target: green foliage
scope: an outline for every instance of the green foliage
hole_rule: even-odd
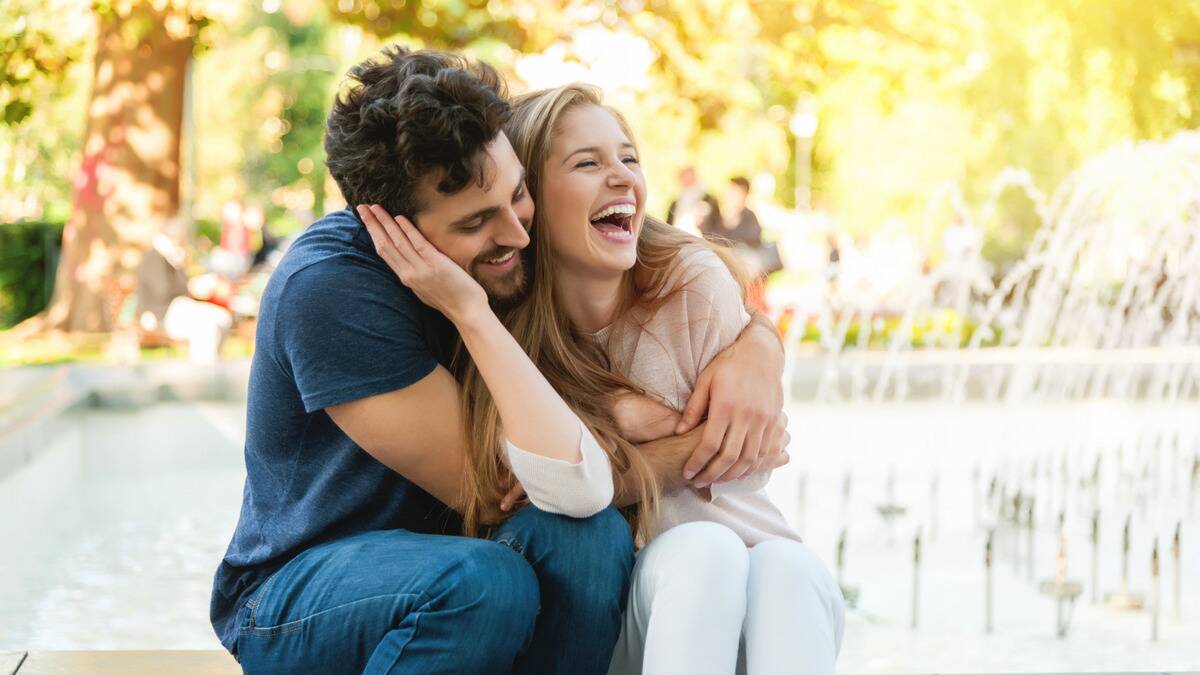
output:
[[[53,288],[54,276],[64,223],[23,222],[19,223],[0,224],[0,328],[10,327],[42,310],[48,302]]]
[[[693,162],[708,186],[720,186],[731,174],[773,174],[779,201],[790,205],[795,185],[795,140],[787,124],[799,100],[811,95],[821,122],[813,142],[814,196],[852,233],[869,235],[891,221],[918,235],[936,258],[941,230],[955,215],[929,212],[929,201],[948,180],[961,186],[970,205],[986,200],[995,178],[1008,165],[1029,170],[1041,191],[1049,192],[1086,158],[1126,139],[1160,138],[1200,124],[1200,3],[1190,0],[912,0],[646,0],[642,2],[561,0],[282,0],[274,13],[230,0],[162,0],[198,30],[208,25],[194,72],[197,181],[192,215],[215,221],[225,200],[263,204],[277,230],[297,211],[321,212],[328,191],[321,145],[324,116],[344,70],[388,41],[468,51],[499,66],[519,90],[521,57],[558,51],[574,65],[588,58],[571,45],[582,28],[643,39],[653,55],[644,83],[608,97],[632,119],[650,184],[650,210],[661,213],[672,196],[676,169]],[[37,217],[48,208],[66,211],[86,102],[91,11],[117,12],[131,3],[60,0],[9,0],[0,9],[0,218]],[[986,256],[1001,267],[1018,257],[1039,223],[1028,201],[1012,191],[1003,195],[987,227]]]
[[[950,309],[940,309],[916,316],[906,329],[899,317],[875,318],[869,321],[854,318],[846,327],[841,347],[853,349],[858,345],[860,339],[865,339],[869,349],[887,349],[899,337],[905,338],[906,346],[917,349],[962,348],[969,344],[973,335],[982,327],[977,322],[962,317]],[[808,320],[799,339],[803,343],[822,343],[821,327],[816,320]],[[987,337],[980,342],[982,347],[991,347],[999,344],[1004,336],[999,328],[993,327]]]
[[[58,79],[68,66],[82,56],[82,44],[71,31],[64,31],[62,25],[48,20],[46,15],[38,11],[46,3],[30,0],[9,0],[0,7],[0,115],[0,123],[10,126],[18,125],[28,119],[33,110],[33,102],[41,97]],[[61,1],[53,9],[66,9]]]

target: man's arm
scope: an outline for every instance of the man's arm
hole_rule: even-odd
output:
[[[698,445],[705,430],[705,424],[700,424],[686,433],[640,444],[636,446],[646,457],[659,483],[660,488],[663,494],[687,487],[689,483],[683,477],[683,467]],[[638,495],[633,477],[626,473],[615,477],[615,488],[614,505],[622,507],[636,503]]]
[[[705,424],[701,424],[688,432],[636,445],[649,462],[658,481],[661,492],[665,494],[689,487],[691,483],[683,477],[683,467],[701,441],[705,431]],[[638,495],[633,477],[626,473],[616,477],[614,505],[624,507],[635,503]],[[787,451],[781,450],[763,458],[761,470],[773,470],[789,462]],[[790,440],[785,429],[780,437],[773,437],[768,445],[785,448]]]
[[[771,461],[770,456],[783,450],[768,441],[780,436],[786,429],[786,417],[783,413],[782,377],[784,366],[783,346],[777,331],[768,318],[757,311],[733,345],[718,354],[699,376],[693,393],[686,406],[676,433],[682,433],[692,429],[707,416],[706,432],[683,469],[683,476],[701,488],[715,482],[737,479]]]
[[[445,368],[437,366],[428,376],[405,388],[325,408],[335,424],[357,444],[378,461],[411,481],[454,510],[461,512],[465,498],[463,478],[466,468],[467,444],[459,401],[458,384]]]

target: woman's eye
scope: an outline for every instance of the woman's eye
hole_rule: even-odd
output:
[[[627,157],[622,160],[627,163],[638,164],[639,162],[637,158],[632,156]]]
[[[597,163],[593,160],[584,160],[576,164],[576,168],[583,168],[588,167],[597,166]]]

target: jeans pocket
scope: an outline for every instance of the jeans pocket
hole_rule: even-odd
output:
[[[240,629],[254,628],[257,624],[258,620],[258,610],[264,598],[272,583],[278,577],[279,569],[266,578],[257,590],[253,592],[245,604],[243,609],[246,613],[246,617]]]

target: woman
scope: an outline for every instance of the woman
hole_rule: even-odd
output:
[[[704,365],[733,341],[748,320],[732,255],[644,215],[646,185],[629,128],[617,112],[603,106],[595,89],[575,85],[525,95],[514,102],[514,115],[506,131],[527,172],[527,185],[537,204],[532,232],[533,275],[530,296],[505,319],[541,368],[572,384],[560,393],[592,430],[619,473],[636,475],[640,508],[634,515],[643,547],[636,562],[624,629],[613,660],[612,672],[732,672],[739,666],[748,672],[832,672],[844,624],[841,595],[827,570],[787,524],[763,492],[764,474],[657,496],[650,478],[637,468],[643,460],[628,442],[670,435]],[[486,364],[460,361],[466,407],[481,449],[472,460],[472,480],[479,512],[498,502],[504,489],[500,430],[508,420],[489,391]],[[511,468],[536,504],[559,493],[557,471],[570,468],[560,463],[537,475]],[[612,396],[623,391],[651,394],[662,404],[611,407]],[[405,228],[406,236],[420,238],[414,229]]]
[[[569,86],[527,95],[514,100],[514,115],[506,130],[527,172],[527,184],[536,204],[533,230],[538,256],[532,293],[549,285],[553,299],[570,321],[570,328],[604,346],[617,369],[665,404],[657,423],[653,413],[621,421],[625,429],[643,428],[643,437],[670,434],[700,372],[716,353],[731,343],[749,320],[736,274],[737,262],[728,250],[715,247],[644,216],[646,189],[631,131],[619,113],[603,106],[597,90],[582,86]],[[744,632],[744,666],[748,672],[832,672],[844,621],[841,594],[827,570],[791,529],[763,491],[767,475],[760,475],[661,496],[659,522],[648,526],[649,542],[637,557],[624,630],[614,657],[612,672],[733,672]]]

